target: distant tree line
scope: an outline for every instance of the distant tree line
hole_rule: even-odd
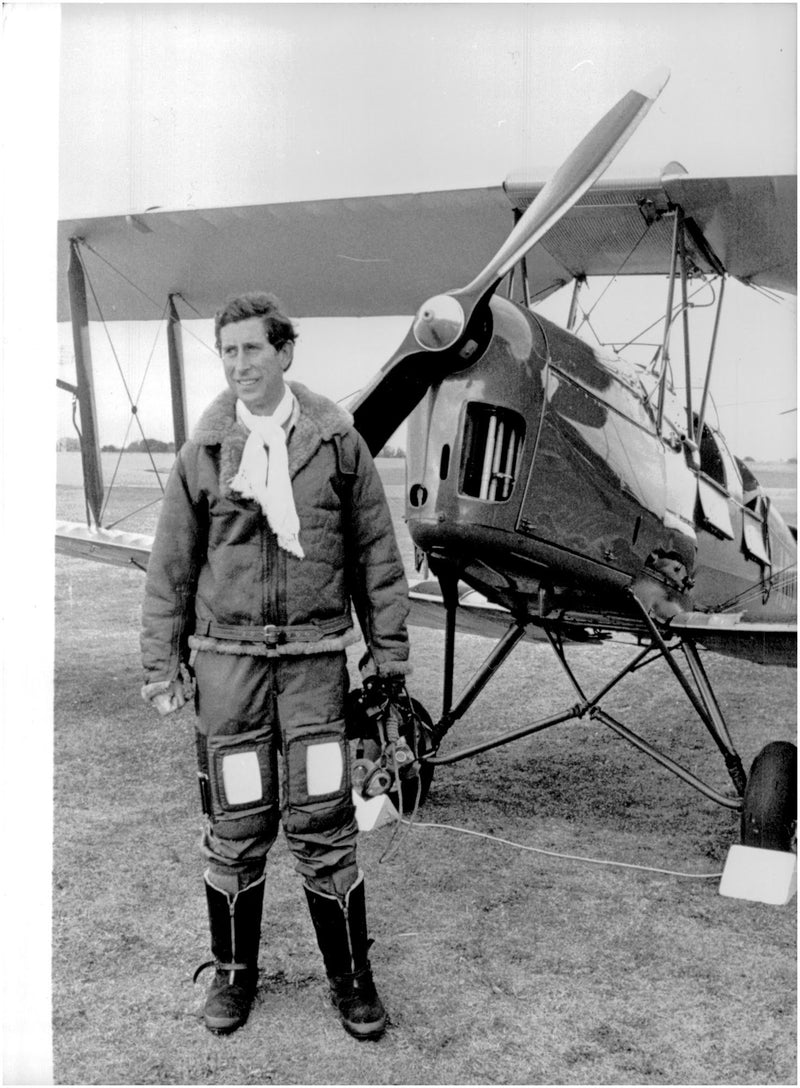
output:
[[[155,453],[175,453],[175,445],[173,441],[167,442],[156,439],[132,441],[125,448],[125,452],[140,453],[149,451]],[[79,440],[74,437],[62,437],[57,440],[56,450],[62,452],[78,452],[80,448]],[[402,447],[386,444],[376,456],[384,458],[406,458],[406,452]],[[101,452],[116,453],[120,452],[120,448],[111,444],[101,446]],[[751,456],[747,456],[742,459],[746,462],[754,462],[757,460]],[[797,464],[797,458],[788,458],[786,463]]]
[[[144,439],[130,442],[123,452],[138,453],[145,453],[149,451],[153,453],[175,453],[175,445],[173,441],[167,442],[156,439]],[[79,439],[72,437],[62,437],[57,440],[56,450],[62,452],[78,452],[80,448]],[[101,447],[101,453],[116,453],[121,452],[120,447],[112,444],[106,444]]]
[[[175,453],[175,445],[174,441],[167,442],[156,439],[143,439],[129,443],[124,452],[139,453]],[[102,447],[102,452],[120,452],[119,448],[111,445]]]

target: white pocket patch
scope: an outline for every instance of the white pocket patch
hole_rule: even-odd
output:
[[[222,772],[223,786],[227,803],[231,805],[249,804],[260,800],[263,796],[261,773],[256,752],[250,751],[225,755],[222,761]]]
[[[334,793],[341,789],[343,778],[343,768],[342,750],[340,744],[335,741],[309,745],[306,749],[306,778],[307,790],[309,797]]]

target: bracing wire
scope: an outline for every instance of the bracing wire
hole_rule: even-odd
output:
[[[161,334],[163,323],[168,307],[168,302],[164,307],[161,316],[158,321],[157,327],[149,355],[148,356],[142,377],[136,396],[136,403],[138,404],[142,395],[145,383],[154,357],[155,351],[157,345]]]
[[[98,251],[83,239],[77,253],[88,284],[121,379],[122,384],[131,406],[131,415],[120,452],[110,484],[107,490],[101,514],[101,522],[109,501],[118,472],[133,420],[135,418],[158,484],[163,495],[164,487],[161,476],[152,456],[137,410],[137,405],[132,396],[123,372],[117,352],[84,259],[81,249],[86,249],[102,262],[157,309],[162,309],[158,323],[159,327],[154,340],[136,400],[140,398],[149,369],[155,352],[155,348],[169,303],[163,307],[145,291]],[[217,353],[203,338],[184,326],[183,330],[211,353]],[[116,525],[137,513],[157,503],[161,499],[157,499],[124,516],[112,524]],[[180,298],[185,305],[201,318],[199,311],[182,294],[176,293],[173,297]]]
[[[127,381],[123,372],[119,357],[108,328],[108,324],[106,320],[87,268],[82,256],[79,251],[79,257],[85,278],[90,290],[117,367],[122,384],[129,402],[132,408],[136,407]],[[140,421],[137,420],[143,439],[145,438]],[[162,321],[164,311],[162,311]]]
[[[761,581],[750,585],[715,609],[716,613],[726,613],[738,607],[759,599],[763,593],[763,587]],[[778,590],[791,584],[796,576],[796,568],[793,564],[780,569],[769,576],[768,583],[772,588]]]
[[[104,513],[120,467],[126,446],[132,423],[134,418],[138,419],[137,405],[142,395],[145,383],[155,351],[161,327],[161,322],[159,322],[158,330],[154,339],[135,401],[131,400],[129,393],[129,399],[131,403],[131,414],[121,446],[107,494],[102,513]],[[159,472],[152,457],[149,457],[154,470],[157,482],[163,495],[165,489]],[[149,446],[147,444],[147,440],[140,422],[139,424],[146,447],[146,452],[150,454]],[[164,313],[162,313],[161,321],[163,321]],[[153,504],[145,504],[148,506]],[[115,524],[119,524],[118,520]]]
[[[605,287],[588,311],[582,311],[582,319],[575,331],[577,333],[584,323],[588,323],[593,332],[595,331],[592,327],[589,319],[594,311],[622,273],[625,266],[631,259],[651,229],[652,224],[648,223],[639,238],[631,248],[609,280]],[[595,333],[596,338],[600,341]]]
[[[175,298],[180,298],[183,303],[196,315],[198,319],[203,319],[203,316],[197,308],[188,300],[187,300],[183,294],[177,292],[172,296]]]
[[[149,302],[158,310],[161,304],[151,297],[138,285],[127,276],[118,268],[85,240],[81,240],[81,246],[93,254],[113,271],[130,286]],[[81,261],[82,265],[85,262]],[[84,265],[84,272],[86,271]]]
[[[131,418],[136,420],[148,456],[159,486],[163,494],[164,485],[156,465],[140,420],[136,401],[133,397],[126,379],[101,306],[82,254],[79,249],[78,254],[85,279],[88,284],[117,367],[121,382],[131,408]],[[118,471],[131,425],[129,421],[122,449],[116,463],[111,482],[107,490],[100,517],[101,522],[106,510]],[[156,335],[147,363],[138,394],[139,398],[155,351],[157,340]],[[167,309],[166,304],[162,311],[159,326],[163,320]],[[89,247],[94,254],[94,250]]]
[[[128,512],[115,521],[108,524],[105,528],[113,529],[124,521],[149,508],[160,503],[162,501],[162,497],[160,496],[155,499],[135,509]]]
[[[716,299],[716,292],[711,282],[704,280],[695,291],[690,294],[688,300],[693,308],[707,308],[713,305]],[[657,319],[623,344],[614,349],[620,353],[639,341],[643,336],[665,320],[662,314]],[[705,289],[710,289],[712,293],[712,298],[709,302],[700,304],[690,302],[694,297]],[[675,306],[670,319],[671,326],[683,312],[683,303],[679,302]],[[660,352],[660,346],[650,367],[653,368]]]
[[[81,244],[149,302],[159,311],[161,304],[150,296],[138,285],[132,281],[117,267],[86,241],[82,241]],[[182,332],[190,336],[211,353],[216,356],[216,350],[203,338],[184,326]],[[183,303],[196,314],[199,319],[204,319],[201,313],[181,294],[177,292],[172,297],[180,298]],[[163,311],[161,319],[163,321]]]

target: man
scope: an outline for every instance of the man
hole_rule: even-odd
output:
[[[360,1040],[380,1037],[387,1018],[373,981],[369,963],[363,875],[358,870],[344,707],[347,685],[345,646],[358,640],[350,620],[353,601],[374,668],[383,677],[401,677],[407,670],[407,586],[383,489],[369,453],[346,411],[301,385],[283,381],[293,357],[296,332],[273,295],[254,293],[231,299],[215,318],[215,333],[228,387],[209,406],[176,459],[166,490],[147,575],[141,639],[145,677],[143,696],[164,716],[185,703],[184,680],[195,678],[198,762],[205,820],[202,847],[213,959],[215,974],[206,998],[203,1020],[212,1033],[229,1033],[245,1023],[255,994],[266,859],[280,823],[295,856],[335,1004],[346,1030]]]

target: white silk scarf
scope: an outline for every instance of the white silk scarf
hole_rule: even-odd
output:
[[[239,399],[236,403],[236,417],[249,432],[239,469],[230,486],[245,498],[256,499],[278,539],[279,546],[299,558],[304,558],[304,553],[299,541],[299,520],[296,510],[288,467],[287,433],[283,426],[291,419],[297,401],[288,385],[284,396],[271,416],[253,415]]]

